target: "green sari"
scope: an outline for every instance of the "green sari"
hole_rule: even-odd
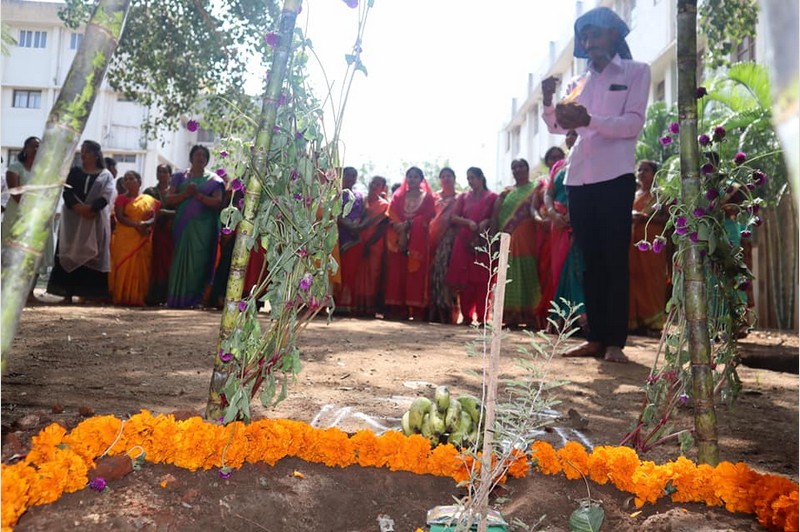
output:
[[[205,290],[212,280],[215,266],[220,226],[218,210],[208,208],[195,198],[187,198],[177,208],[173,228],[173,238],[175,246],[169,278],[167,305],[176,308],[191,308],[202,304]],[[192,183],[197,187],[198,192],[210,197],[217,191],[224,192],[224,181],[216,175],[206,173],[202,176],[189,176],[187,170],[173,175],[170,186],[180,194]]]

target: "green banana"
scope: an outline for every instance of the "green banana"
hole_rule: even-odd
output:
[[[446,412],[445,419],[445,424],[447,432],[451,432],[456,431],[461,419],[462,407],[460,401],[451,401],[449,406]]]
[[[409,436],[414,433],[409,424],[410,411],[408,411],[403,414],[401,422],[402,428],[404,435]]]
[[[423,416],[431,409],[432,401],[424,397],[420,397],[414,400],[409,410],[409,426],[414,432],[419,433],[423,422]]]
[[[429,414],[430,423],[433,433],[440,436],[446,432],[446,427],[444,415],[435,408],[431,408]]]
[[[463,446],[464,441],[467,437],[473,426],[472,418],[467,412],[461,411],[459,422],[456,429],[449,436],[447,441],[457,446]]]
[[[437,387],[435,393],[434,399],[437,408],[440,412],[444,413],[447,409],[450,403],[450,395],[449,391],[447,387],[442,385]]]
[[[421,422],[420,432],[424,437],[429,438],[433,435],[433,431],[431,427],[430,418],[430,414],[425,412],[423,419],[422,424]]]
[[[477,426],[481,419],[482,407],[479,399],[470,395],[462,395],[457,398],[457,402],[461,403],[462,410],[470,414],[474,424]]]

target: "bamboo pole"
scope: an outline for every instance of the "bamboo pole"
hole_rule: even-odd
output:
[[[485,405],[485,419],[483,437],[483,448],[481,466],[480,498],[478,504],[480,519],[478,526],[478,532],[486,532],[488,525],[489,488],[492,482],[492,455],[496,405],[497,401],[497,386],[499,371],[499,365],[506,279],[510,241],[510,234],[501,232],[498,267],[493,302],[492,329],[492,338],[490,352],[489,370],[486,378],[487,386]]]
[[[239,312],[238,303],[242,298],[244,278],[250,254],[246,244],[254,229],[254,223],[263,191],[262,179],[266,179],[267,159],[273,136],[273,128],[276,122],[279,98],[291,51],[291,45],[297,17],[301,4],[301,0],[284,0],[279,28],[279,40],[274,52],[270,76],[267,80],[258,131],[251,163],[252,171],[246,178],[246,188],[243,211],[243,220],[239,223],[234,244],[230,274],[227,283],[224,308],[221,320],[216,359],[212,375],[206,409],[206,419],[213,420],[219,419],[224,416],[221,392],[229,376],[229,365],[220,359],[219,353],[222,343],[232,332]]]
[[[707,245],[701,242],[693,243],[685,238],[680,244],[686,248],[683,258],[685,306],[688,334],[688,345],[691,361],[692,389],[694,401],[694,420],[699,462],[716,466],[719,460],[716,417],[714,405],[714,390],[707,316],[706,278],[704,252]],[[677,24],[678,100],[680,128],[681,201],[684,206],[691,207],[702,194],[699,172],[699,150],[697,142],[697,102],[696,98],[697,36],[697,0],[678,0]]]
[[[51,229],[51,225],[62,189],[79,140],[82,134],[109,64],[116,49],[123,30],[130,0],[100,0],[87,26],[85,36],[76,54],[58,98],[49,114],[39,151],[32,168],[32,176],[21,198],[18,216],[6,241],[2,243],[2,337],[0,341],[2,371],[5,372],[7,356],[18,327],[20,316]]]

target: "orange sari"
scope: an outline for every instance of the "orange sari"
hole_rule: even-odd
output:
[[[142,235],[137,229],[117,222],[112,236],[110,253],[111,265],[109,276],[109,287],[114,305],[143,306],[150,287],[152,254],[152,234]],[[117,197],[115,206],[122,206],[126,217],[131,220],[139,222],[154,219],[155,215],[160,207],[160,202],[151,196],[141,194],[135,198],[122,195]]]
[[[640,251],[634,244],[645,238],[649,241],[663,232],[664,224],[653,220],[632,221],[632,244],[629,250],[630,291],[629,296],[629,330],[641,327],[658,330],[664,326],[667,291],[667,279],[668,257],[666,252]],[[649,217],[653,212],[654,196],[648,192],[637,192],[633,205],[633,210],[644,213]]]

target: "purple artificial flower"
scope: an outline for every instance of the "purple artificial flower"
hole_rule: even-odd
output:
[[[303,132],[299,131],[295,133],[295,140],[302,140],[304,139],[304,135]]]
[[[705,257],[707,256],[707,250],[705,249],[701,249],[700,252],[700,256],[704,258]]]
[[[88,487],[99,492],[101,492],[105,490],[107,486],[106,480],[102,477],[97,476],[89,482]]]
[[[760,209],[760,204],[756,203],[753,203],[748,209],[749,212],[754,215],[759,213]]]
[[[315,311],[320,308],[321,304],[319,300],[312,296],[309,301],[308,306],[310,311]]]
[[[675,225],[677,227],[686,227],[686,226],[688,222],[687,218],[684,216],[679,216],[676,218]]]
[[[714,128],[713,135],[713,139],[716,141],[720,141],[725,138],[726,134],[726,132],[725,128],[721,126],[718,126]]]
[[[306,273],[301,280],[299,286],[300,290],[305,291],[309,290],[313,282],[313,277],[311,273]]]
[[[710,144],[711,142],[711,138],[706,134],[702,134],[698,136],[698,143],[702,146],[706,146]]]
[[[667,135],[660,138],[659,141],[661,144],[665,146],[671,144],[673,140],[672,137]]]
[[[657,254],[662,252],[666,246],[666,239],[662,236],[658,235],[654,240],[652,246],[652,251]]]
[[[218,168],[215,173],[220,177],[223,178],[227,175],[226,169],[224,168]]]
[[[224,467],[219,469],[218,474],[219,478],[222,479],[227,479],[231,477],[232,475],[232,470],[228,467]]]
[[[764,172],[760,170],[755,170],[752,175],[752,183],[757,186],[762,186],[767,182],[767,177]]]
[[[761,226],[763,223],[763,219],[759,216],[754,216],[753,220],[752,221],[753,225],[757,226]]]
[[[682,236],[686,235],[689,231],[688,227],[684,226],[676,226],[675,229],[675,233],[680,236]]]
[[[240,300],[240,302],[238,304],[238,308],[239,312],[245,312],[247,308],[247,304],[246,300]]]
[[[302,201],[303,199],[303,195],[299,193],[295,193],[294,192],[293,197],[296,201]]]
[[[708,93],[706,88],[702,86],[696,88],[696,98],[699,99],[705,97]]]
[[[738,285],[738,290],[745,291],[751,288],[752,284],[750,280],[748,279],[743,281]]]
[[[636,243],[636,246],[639,251],[645,252],[651,250],[652,247],[650,243],[645,240],[640,240],[640,241]]]
[[[223,150],[219,152],[219,156],[222,158],[224,158],[228,157],[229,153],[225,150]]]
[[[690,242],[697,243],[699,242],[699,236],[697,232],[695,231],[689,235]]]
[[[199,128],[199,122],[193,119],[189,120],[186,124],[186,129],[191,132],[196,132]]]
[[[233,232],[231,228],[227,227],[222,227],[221,229],[221,233],[224,235],[229,235]]]
[[[296,168],[293,168],[291,171],[290,176],[292,182],[296,181],[299,177],[300,175]]]
[[[701,207],[694,208],[693,215],[696,219],[697,218],[703,217],[706,213],[705,209]]]
[[[746,229],[744,231],[743,229],[740,233],[741,238],[745,239],[749,239],[752,235],[752,233],[750,230]]]
[[[276,125],[276,126],[273,127],[273,133],[280,133],[281,131],[280,127]]]
[[[358,6],[358,0],[344,0],[344,1],[348,7],[353,8],[357,8]]]
[[[242,196],[237,202],[237,207],[239,210],[243,210],[244,206],[244,199]]]
[[[232,353],[226,352],[222,349],[220,349],[218,353],[219,359],[224,363],[230,362],[233,358],[233,357]]]
[[[701,172],[704,174],[710,174],[714,172],[715,168],[713,164],[711,163],[705,163],[701,168]]]
[[[660,379],[660,375],[655,375],[651,374],[647,376],[646,381],[647,384],[653,384],[657,383]]]
[[[738,152],[737,152],[734,158],[734,162],[736,165],[740,165],[744,163],[747,159],[747,157],[745,153],[740,151]]]
[[[244,185],[242,181],[238,178],[236,178],[231,181],[230,185],[233,191],[243,191],[244,189]]]
[[[682,393],[679,397],[678,400],[680,404],[680,405],[684,405],[688,404],[689,398],[689,397],[686,393]]]
[[[265,35],[265,36],[264,40],[267,45],[274,48],[278,45],[279,41],[279,36],[274,32],[270,32]]]
[[[298,252],[298,256],[301,256],[299,257],[304,258],[308,256],[308,252],[306,248],[301,248]]]
[[[668,128],[670,133],[675,135],[679,134],[680,128],[680,126],[678,122],[672,122],[669,126]]]
[[[719,197],[719,193],[717,189],[710,189],[706,191],[705,196],[709,201],[713,201],[715,199]]]

